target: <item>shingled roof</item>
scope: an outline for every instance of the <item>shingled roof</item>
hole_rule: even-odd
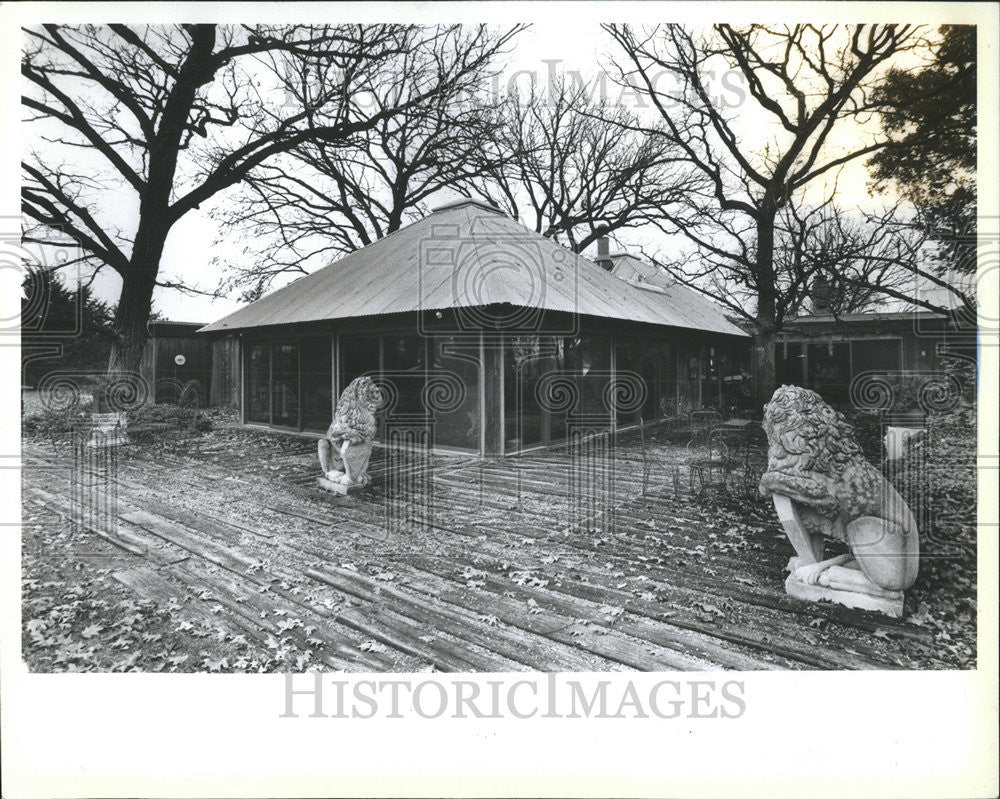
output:
[[[591,261],[530,230],[493,207],[474,200],[462,200],[440,208],[421,219],[202,328],[202,332],[221,332],[275,325],[350,318],[415,311],[504,304],[707,331],[745,337],[746,333],[728,321],[718,308],[684,287],[652,290],[617,278]]]

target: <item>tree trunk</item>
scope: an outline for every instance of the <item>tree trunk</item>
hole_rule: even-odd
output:
[[[761,407],[770,400],[776,387],[775,346],[777,328],[776,305],[777,298],[773,260],[774,254],[774,232],[777,204],[769,194],[762,202],[756,219],[757,237],[757,301],[756,328],[754,340],[755,354],[755,398],[757,406]]]
[[[141,362],[143,349],[147,336],[147,325],[151,310],[153,289],[155,284],[155,272],[147,272],[136,270],[128,273],[123,279],[123,283],[113,322],[116,339],[113,345],[109,365],[109,374],[138,374]]]
[[[141,363],[143,347],[148,335],[147,326],[151,311],[153,294],[165,243],[170,227],[166,219],[166,204],[157,214],[150,210],[140,221],[129,268],[122,276],[123,282],[113,321],[113,328],[117,339],[113,346],[109,366],[109,374],[138,375]]]
[[[776,349],[775,344],[776,336],[774,332],[758,330],[755,334],[754,341],[755,391],[755,401],[758,408],[762,408],[771,398],[777,385],[776,380]]]
[[[193,42],[166,101],[154,136],[149,142],[148,178],[140,195],[139,220],[129,264],[122,277],[123,283],[113,325],[117,340],[113,348],[109,365],[109,373],[138,375],[156,281],[166,239],[173,222],[170,201],[177,165],[178,154],[186,125],[199,87],[210,81],[218,66],[210,58],[216,39],[215,25],[200,24],[187,27]]]

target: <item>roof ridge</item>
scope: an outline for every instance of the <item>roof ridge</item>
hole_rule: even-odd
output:
[[[428,216],[444,211],[468,205],[474,205],[489,211],[495,212],[509,218],[511,217],[497,206],[487,201],[478,198],[466,197],[459,197],[457,199],[443,203],[430,209]]]

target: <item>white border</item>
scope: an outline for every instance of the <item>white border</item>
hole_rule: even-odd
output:
[[[849,796],[964,797],[997,795],[997,440],[997,341],[982,358],[979,584],[979,666],[976,672],[782,673],[745,674],[747,712],[740,720],[474,721],[281,719],[285,689],[281,675],[29,675],[19,657],[19,541],[10,522],[21,506],[18,470],[0,469],[5,523],[0,554],[3,617],[0,655],[4,796],[277,796],[461,794],[518,795]],[[251,17],[264,21],[460,21],[566,20],[575,25],[605,20],[756,21],[789,19],[980,24],[980,214],[998,217],[997,52],[998,7],[992,4],[694,3],[550,3],[390,4],[5,4],[0,10],[4,147],[0,157],[1,214],[18,214],[18,90],[19,26],[38,21],[237,21]],[[0,368],[4,377],[2,454],[19,452],[16,348],[0,347]],[[996,296],[985,298],[984,316],[997,320]]]

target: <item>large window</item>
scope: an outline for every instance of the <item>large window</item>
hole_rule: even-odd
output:
[[[361,336],[341,336],[339,385],[341,392],[356,377],[367,375],[377,379],[383,387],[394,395],[389,407],[379,414],[378,440],[387,441],[387,424],[408,429],[415,425],[426,431],[433,427],[433,445],[478,451],[480,440],[479,363],[478,345],[459,344],[450,337],[427,337],[407,333]]]
[[[509,453],[540,445],[545,445],[565,439],[569,420],[585,419],[591,424],[604,415],[610,427],[610,417],[605,397],[610,375],[610,349],[608,336],[586,335],[575,337],[531,336],[514,336],[506,341],[504,355],[505,448]]]
[[[352,380],[363,375],[378,375],[380,368],[380,341],[378,336],[374,335],[367,336],[341,336],[339,348],[339,391],[342,392]]]
[[[332,392],[332,343],[329,336],[319,339],[307,339],[302,342],[301,358],[302,368],[301,376],[302,384],[302,426],[304,430],[325,432],[331,422],[333,405]]]
[[[576,374],[579,379],[580,405],[576,412],[590,418],[608,414],[609,398],[605,397],[610,377],[610,354],[609,337],[605,335],[584,335],[565,339],[566,357],[566,368]]]
[[[546,401],[546,396],[538,396],[546,385],[539,383],[546,375],[563,370],[564,356],[563,340],[554,337],[530,335],[512,337],[505,342],[504,355],[504,406],[506,450],[511,452],[549,442],[565,435],[564,422],[561,430],[553,430],[553,421],[558,425],[561,416],[552,412],[552,404]]]
[[[397,400],[391,412],[398,416],[419,416],[426,415],[428,410],[425,406],[423,394],[426,381],[426,356],[427,338],[414,334],[398,334],[382,336],[382,372],[384,379],[394,387],[397,394]]]
[[[678,363],[680,373],[678,383],[678,402],[681,410],[688,410],[699,407],[701,400],[701,386],[702,364],[699,347],[695,346],[682,347]]]
[[[817,392],[827,402],[833,404],[842,404],[848,402],[851,373],[851,364],[850,345],[846,343],[827,342],[806,344],[807,366],[807,379],[808,387]]]
[[[272,344],[271,401],[271,423],[278,426],[297,428],[299,423],[299,345],[293,341]]]
[[[246,418],[248,422],[266,424],[295,429],[325,430],[332,417],[332,381],[331,342],[329,337],[312,339],[252,342],[247,345],[246,370],[247,403]]]
[[[676,355],[673,342],[655,341],[631,335],[617,335],[616,340],[616,373],[622,381],[628,380],[624,373],[630,373],[638,376],[643,396],[641,405],[636,408],[634,400],[616,409],[617,425],[621,427],[638,424],[640,417],[648,421],[656,419],[664,412],[673,412],[673,403],[676,398]]]
[[[270,370],[270,352],[269,345],[265,343],[252,343],[248,345],[247,368],[247,421],[270,424],[270,401],[269,392]]]
[[[803,346],[800,342],[782,342],[776,346],[776,378],[778,385],[801,385],[803,381],[802,373],[804,357]]]
[[[616,337],[615,350],[616,355],[615,366],[615,372],[623,381],[637,379],[627,377],[625,373],[631,373],[638,376],[648,397],[651,393],[650,388],[653,378],[644,367],[642,355],[642,342],[638,337],[632,336],[620,335]],[[624,410],[616,405],[616,417],[618,426],[624,426],[634,424],[638,421],[640,410]]]
[[[701,348],[701,392],[700,401],[702,405],[707,406],[716,404],[720,398],[722,378],[719,347],[704,344]]]
[[[646,397],[641,411],[644,419],[655,419],[664,412],[673,413],[677,392],[676,379],[676,354],[673,342],[646,342],[643,350],[640,371],[646,385]]]
[[[478,450],[480,430],[479,373],[479,356],[478,345],[461,344],[451,338],[435,338],[430,341],[431,364],[429,372],[431,380],[440,381],[430,385],[429,398],[435,419],[434,438],[436,446]]]
[[[871,371],[889,374],[898,374],[901,367],[901,341],[897,339],[870,339],[868,340],[856,340],[851,343],[852,369],[853,375]]]

